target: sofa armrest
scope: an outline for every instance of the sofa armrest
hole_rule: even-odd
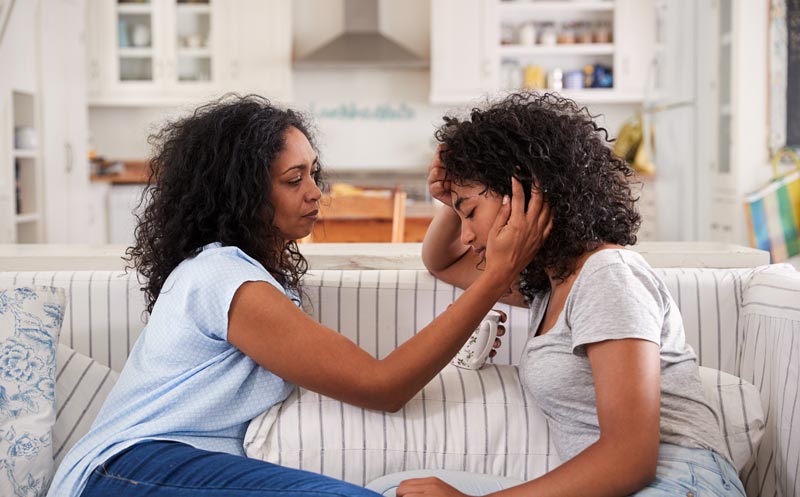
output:
[[[738,375],[756,386],[760,391],[763,409],[766,414],[766,431],[757,452],[755,465],[742,476],[748,495],[797,495],[800,491],[800,367],[800,274],[784,266],[776,266],[755,273],[743,289],[741,329],[742,342],[737,363]]]

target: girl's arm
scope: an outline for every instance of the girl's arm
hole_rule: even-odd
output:
[[[586,346],[593,374],[601,436],[598,441],[572,459],[537,479],[490,495],[494,497],[615,497],[632,494],[649,484],[655,476],[660,436],[660,370],[659,345],[640,339],[606,340]],[[434,477],[404,481],[398,488],[397,496],[404,497],[462,496],[459,492]]]
[[[382,360],[375,359],[342,335],[316,322],[299,309],[276,288],[264,282],[249,282],[241,286],[235,294],[229,310],[228,341],[265,368],[288,381],[317,392],[358,406],[381,410],[397,411],[438,373],[452,358],[523,267],[527,265],[549,231],[549,217],[541,213],[541,196],[535,196],[526,214],[519,182],[514,182],[515,194],[511,202],[503,205],[493,227],[487,249],[491,256],[487,267],[458,300],[426,327]]]

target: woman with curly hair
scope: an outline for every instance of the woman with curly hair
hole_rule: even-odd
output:
[[[300,280],[308,266],[294,241],[309,234],[317,218],[320,198],[320,164],[307,122],[295,112],[278,108],[259,96],[230,97],[199,108],[191,115],[168,124],[151,140],[156,149],[134,244],[127,252],[136,269],[147,278],[144,289],[150,316],[120,376],[89,432],[78,442],[61,463],[50,490],[49,496],[318,496],[376,495],[368,490],[330,478],[245,457],[242,442],[250,419],[286,398],[294,384],[355,405],[380,410],[397,411],[448,363],[519,271],[530,262],[545,233],[547,210],[537,195],[525,211],[521,195],[499,208],[486,244],[493,261],[469,289],[439,317],[382,360],[378,360],[335,331],[320,325],[300,309]]]
[[[662,280],[640,255],[623,247],[635,243],[640,220],[629,184],[633,171],[609,149],[606,131],[572,101],[550,94],[518,93],[484,109],[473,109],[468,119],[448,117],[437,132],[441,152],[428,171],[430,193],[449,207],[438,212],[423,242],[423,262],[435,276],[463,288],[471,288],[494,258],[487,250],[489,229],[504,196],[511,193],[512,178],[518,179],[527,191],[541,192],[552,213],[552,230],[532,262],[519,273],[517,282],[503,299],[510,304],[532,308],[530,335],[520,360],[520,378],[547,418],[562,465],[542,477],[492,494],[497,496],[578,497],[709,495],[745,496],[721,436],[716,415],[705,398],[695,354],[686,342],[681,317]],[[454,496],[462,494],[436,478],[407,480],[397,489],[400,496]]]

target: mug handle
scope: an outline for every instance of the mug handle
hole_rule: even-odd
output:
[[[480,325],[480,335],[488,334],[487,340],[482,351],[473,359],[476,368],[482,366],[488,357],[493,348],[494,342],[497,336],[498,324],[498,320],[494,319],[484,319]]]

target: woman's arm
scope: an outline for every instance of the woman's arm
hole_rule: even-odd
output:
[[[300,310],[276,288],[264,282],[245,283],[236,292],[229,310],[228,341],[265,368],[291,382],[320,393],[358,406],[391,411],[399,409],[438,373],[452,358],[523,267],[527,265],[549,231],[549,216],[540,215],[542,204],[540,196],[534,197],[526,215],[520,183],[514,181],[514,187],[521,192],[501,208],[486,250],[491,254],[487,268],[453,304],[426,327],[382,360],[377,360],[342,335],[316,322]]]
[[[622,339],[601,342],[586,346],[593,374],[601,435],[599,440],[575,457],[540,478],[490,495],[496,497],[615,497],[632,494],[650,483],[655,476],[660,434],[660,369],[659,348],[657,344],[639,339]],[[400,497],[415,497],[423,494],[427,497],[463,495],[434,477],[403,482],[396,493]]]

